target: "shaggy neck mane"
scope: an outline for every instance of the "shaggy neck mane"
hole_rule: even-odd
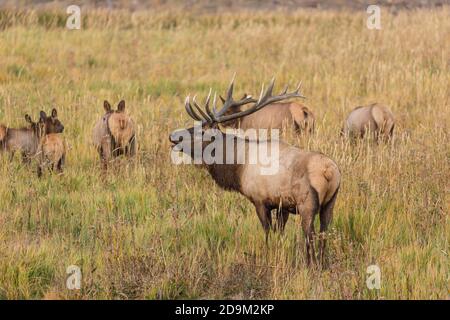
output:
[[[234,163],[228,164],[225,163],[221,164],[203,164],[207,169],[209,173],[218,185],[222,188],[226,190],[231,190],[241,192],[241,177],[243,169],[243,164],[237,164],[236,158]],[[228,140],[225,138],[225,134],[223,134],[223,151],[222,153],[225,158],[227,148],[227,144]],[[237,155],[237,142],[235,138],[233,151],[235,156]],[[226,158],[222,160],[225,162]]]
[[[218,185],[222,188],[226,190],[231,190],[239,192],[241,191],[241,173],[244,165],[238,164],[212,164],[210,165],[206,165],[207,170]]]

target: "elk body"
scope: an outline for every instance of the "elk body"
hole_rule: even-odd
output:
[[[128,156],[134,156],[136,152],[136,143],[135,124],[131,117],[125,113],[125,101],[121,100],[118,106],[117,110],[112,110],[112,108],[108,101],[104,101],[104,108],[106,113],[95,124],[93,131],[93,143],[99,153],[103,167],[106,169],[109,161],[118,156],[124,154]]]
[[[384,105],[377,103],[366,106],[359,106],[352,110],[345,121],[344,126],[341,133],[352,138],[362,138],[366,136],[370,133],[376,139],[386,140],[392,136],[395,124],[394,116],[390,110]]]
[[[314,221],[318,213],[320,217],[320,233],[325,233],[332,218],[333,210],[340,184],[340,172],[334,161],[320,153],[304,151],[280,141],[265,141],[267,144],[279,143],[278,159],[272,159],[278,161],[278,170],[272,175],[262,175],[262,164],[258,163],[251,164],[247,162],[227,164],[211,163],[202,163],[216,183],[224,189],[239,192],[254,204],[259,219],[265,232],[267,242],[269,232],[272,227],[271,211],[276,208],[278,219],[277,228],[282,232],[290,214],[300,214],[302,218],[302,227],[306,240],[306,254],[308,265],[312,259],[315,263],[315,254],[313,238],[315,234]],[[190,157],[194,157],[192,145],[196,139],[200,139],[203,152],[212,142],[202,138],[209,129],[216,130],[224,143],[222,153],[231,151],[226,141],[236,140],[242,142],[233,145],[233,152],[248,154],[253,152],[263,142],[259,139],[255,140],[246,139],[221,131],[218,124],[237,119],[255,112],[272,103],[294,97],[300,97],[299,88],[292,93],[287,93],[287,89],[280,95],[272,96],[273,81],[266,91],[262,91],[259,99],[256,101],[245,95],[240,101],[232,101],[232,83],[229,87],[227,99],[223,101],[224,106],[218,113],[215,108],[216,100],[214,96],[214,112],[209,109],[210,94],[207,99],[204,107],[206,112],[193,99],[193,108],[188,96],[186,100],[185,107],[188,114],[197,121],[202,121],[201,131],[202,137],[195,136],[195,127],[186,129],[191,138],[180,142],[178,131],[173,132],[169,138],[173,145],[173,150],[186,152]],[[228,108],[237,104],[243,105],[249,103],[254,104],[248,109],[238,113],[225,115]],[[320,261],[324,260],[325,237],[321,236],[319,245]]]
[[[251,129],[278,129],[282,131],[286,128],[293,128],[298,133],[305,132],[313,134],[315,125],[315,117],[309,108],[302,104],[291,102],[287,102],[283,103],[274,103],[267,106],[264,109],[235,120],[223,124],[233,128],[239,128],[244,130]],[[227,114],[232,114],[244,111],[241,105],[228,109]]]
[[[39,145],[38,151],[39,161],[37,173],[39,177],[42,175],[43,168],[48,168],[52,171],[56,169],[57,172],[62,173],[65,161],[66,151],[66,145],[62,134],[51,133],[43,136]]]
[[[13,157],[15,152],[18,151],[22,153],[22,158],[25,162],[29,162],[31,158],[35,155],[39,147],[40,139],[47,133],[58,133],[63,132],[64,127],[58,119],[56,109],[52,109],[52,115],[48,117],[45,112],[41,111],[41,115],[38,122],[33,122],[30,116],[26,114],[25,119],[29,125],[28,127],[20,128],[8,128],[4,126],[0,126],[0,148],[11,153],[11,158]]]

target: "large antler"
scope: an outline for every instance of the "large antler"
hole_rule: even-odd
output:
[[[288,93],[288,86],[286,86],[283,92],[279,95],[272,96],[275,81],[274,77],[265,91],[263,86],[258,100],[253,99],[252,96],[245,94],[240,100],[236,101],[232,97],[234,85],[234,76],[227,91],[226,99],[221,98],[223,105],[222,109],[219,111],[216,110],[216,94],[214,95],[213,104],[213,110],[212,112],[209,106],[211,95],[211,89],[206,99],[204,108],[206,112],[206,114],[197,103],[194,95],[193,104],[196,110],[199,112],[200,116],[194,110],[190,102],[190,96],[186,97],[185,106],[187,112],[194,120],[203,121],[210,123],[220,123],[236,119],[253,113],[272,103],[273,103],[295,97],[306,98],[300,94],[301,81],[294,92]],[[254,103],[254,105],[245,111],[235,113],[228,115],[224,115],[231,107],[242,106],[250,103]]]

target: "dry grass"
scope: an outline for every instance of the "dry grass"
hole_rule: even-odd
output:
[[[0,298],[94,298],[250,298],[389,299],[448,298],[449,254],[449,144],[450,30],[449,9],[410,11],[393,16],[383,12],[381,32],[365,29],[365,14],[304,11],[286,15],[278,13],[207,15],[93,12],[86,15],[83,31],[64,30],[64,14],[0,11],[0,118],[2,123],[17,126],[24,124],[23,115],[56,106],[66,129],[65,135],[71,147],[64,176],[45,175],[40,181],[35,177],[35,168],[23,166],[18,159],[11,163],[3,156],[0,170]],[[290,217],[285,237],[272,236],[266,256],[263,233],[251,204],[243,196],[218,189],[206,173],[189,166],[173,166],[169,160],[168,132],[191,124],[181,103],[188,92],[205,96],[210,86],[222,92],[236,70],[238,91],[256,92],[260,84],[276,74],[278,84],[303,80],[305,94],[318,119],[317,135],[292,141],[303,148],[321,151],[337,161],[343,174],[343,182],[336,206],[329,247],[330,269],[322,272],[306,269],[303,254],[304,243],[298,217]],[[118,170],[102,179],[96,152],[89,143],[92,124],[102,112],[102,100],[107,99],[116,104],[123,98],[138,125],[140,152],[134,164],[117,163]],[[398,120],[395,140],[392,144],[375,146],[365,141],[355,148],[340,140],[338,133],[346,113],[355,105],[379,101],[390,105]],[[65,286],[67,265],[80,265],[83,273],[82,291],[68,291]],[[373,291],[366,288],[366,269],[369,264],[378,264],[382,272],[382,289]]]

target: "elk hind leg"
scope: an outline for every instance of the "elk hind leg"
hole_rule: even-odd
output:
[[[317,263],[316,258],[314,241],[315,237],[314,223],[314,219],[319,209],[319,201],[317,192],[314,188],[310,188],[309,192],[302,199],[297,206],[297,210],[300,214],[302,218],[302,228],[304,233],[306,245],[306,255],[307,265],[310,267],[311,263],[315,265]]]
[[[319,248],[319,257],[321,265],[326,266],[325,259],[326,235],[328,228],[330,222],[331,222],[333,215],[333,210],[337,196],[338,190],[336,190],[332,198],[326,204],[321,207],[320,212],[320,225]]]

